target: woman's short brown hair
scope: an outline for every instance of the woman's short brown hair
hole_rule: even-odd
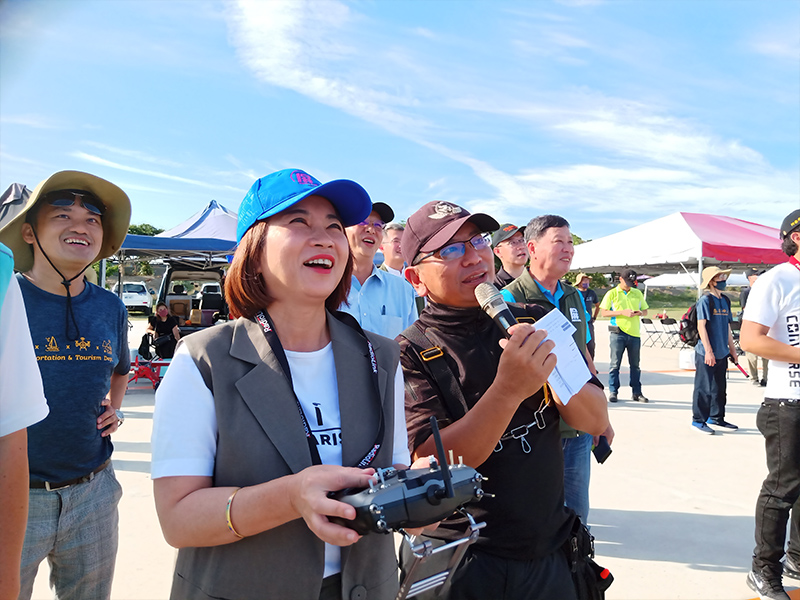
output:
[[[260,311],[266,309],[273,299],[269,294],[260,271],[269,220],[256,223],[246,231],[236,250],[225,280],[225,295],[230,314],[234,317],[251,318]],[[325,300],[325,307],[330,311],[336,311],[345,302],[350,291],[353,268],[353,257],[348,247],[347,263],[341,279],[329,297]]]

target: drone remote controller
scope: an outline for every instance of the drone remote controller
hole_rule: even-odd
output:
[[[467,503],[483,497],[482,483],[483,477],[474,469],[462,463],[447,465],[436,419],[431,417],[432,431],[439,459],[430,458],[430,467],[426,469],[410,469],[398,471],[394,468],[378,469],[374,478],[366,489],[347,489],[329,494],[332,498],[351,505],[356,509],[356,519],[348,520],[337,517],[328,517],[331,521],[355,530],[362,535],[372,532],[387,533],[395,529],[422,527],[442,520]]]

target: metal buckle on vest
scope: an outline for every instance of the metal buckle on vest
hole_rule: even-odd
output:
[[[523,323],[535,323],[536,319],[530,316],[518,316],[520,317],[516,317],[517,321]]]
[[[434,346],[434,347],[420,351],[420,355],[423,361],[427,362],[429,361],[443,356],[443,350],[438,346]]]

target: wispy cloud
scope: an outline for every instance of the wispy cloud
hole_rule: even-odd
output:
[[[12,154],[2,151],[0,151],[0,160],[18,163],[40,167],[42,167],[43,163],[37,160]]]
[[[64,127],[51,118],[42,115],[30,114],[22,114],[20,115],[3,115],[0,119],[0,123],[10,125],[18,125],[30,127],[38,129],[60,129]]]
[[[794,18],[787,23],[775,24],[767,27],[752,37],[749,43],[750,48],[757,53],[781,60],[790,60],[796,64],[800,59],[800,19]]]
[[[337,66],[344,58],[356,55],[355,49],[338,40],[337,34],[345,29],[353,18],[348,6],[334,0],[286,0],[265,2],[242,0],[232,6],[228,16],[232,41],[241,59],[259,80],[294,91],[399,134],[418,129],[422,124],[420,120],[399,112],[396,108],[410,103],[409,98],[363,86],[341,73]]]
[[[168,173],[135,167],[118,163],[93,155],[78,151],[69,154],[73,157],[106,167],[147,176],[210,189],[226,190],[233,191],[242,192],[241,188],[225,185],[219,185],[200,180],[173,175]]]
[[[557,3],[562,5],[575,7],[592,6],[604,4],[606,0],[556,0]]]
[[[431,30],[427,28],[423,27],[417,27],[411,30],[411,32],[414,35],[432,40],[436,40],[439,36]]]
[[[84,144],[110,153],[148,163],[177,168],[184,167],[179,163],[175,162],[160,156],[156,156],[137,150],[120,148],[92,141],[85,141]]]
[[[229,11],[229,34],[240,58],[260,81],[293,91],[371,123],[471,169],[487,188],[464,195],[463,189],[445,185],[443,179],[432,182],[426,190],[503,217],[529,211],[571,207],[606,213],[611,205],[619,215],[664,211],[676,206],[708,212],[713,206],[743,212],[757,199],[767,198],[776,205],[795,202],[798,191],[796,173],[774,169],[760,153],[739,140],[726,138],[690,118],[678,117],[654,102],[607,95],[592,89],[571,89],[542,92],[512,81],[479,76],[486,72],[469,70],[468,61],[429,60],[415,45],[444,42],[424,28],[410,32],[416,41],[405,45],[391,40],[380,59],[392,61],[394,86],[386,84],[384,64],[373,62],[357,26],[365,19],[354,8],[336,1],[293,0],[262,2],[240,0]],[[471,136],[458,125],[479,112],[512,129],[514,124],[596,158],[549,168],[521,167],[512,172],[492,155],[468,150],[459,140]],[[520,13],[518,34],[509,43],[522,53],[532,54],[521,62],[526,64],[542,60],[582,65],[593,52],[609,58],[616,50],[600,46],[564,16]],[[602,3],[590,0],[575,0],[561,3],[585,7]],[[433,110],[445,117],[435,121]]]
[[[446,178],[443,177],[436,180],[429,182],[427,186],[425,191],[428,192],[441,188],[446,182]]]

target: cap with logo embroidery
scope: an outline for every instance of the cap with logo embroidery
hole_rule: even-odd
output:
[[[449,241],[462,225],[468,222],[474,223],[482,233],[499,229],[499,225],[495,219],[484,213],[471,214],[465,209],[449,202],[439,201],[433,201],[427,203],[408,218],[401,241],[402,254],[406,263],[411,265],[420,252],[429,252],[439,249]]]
[[[518,227],[509,223],[501,225],[499,229],[492,234],[492,246],[495,247],[500,243],[507,240],[516,234],[518,231],[524,233],[525,227]]]
[[[784,239],[791,233],[800,227],[800,209],[797,209],[786,216],[781,225],[780,239]]]
[[[372,202],[366,190],[356,182],[348,180],[335,180],[323,184],[304,171],[297,169],[284,169],[258,179],[252,186],[241,203],[238,214],[237,243],[239,243],[247,230],[258,221],[262,221],[283,211],[311,195],[316,195],[326,198],[336,209],[345,227],[357,224],[367,218],[372,209]]]

